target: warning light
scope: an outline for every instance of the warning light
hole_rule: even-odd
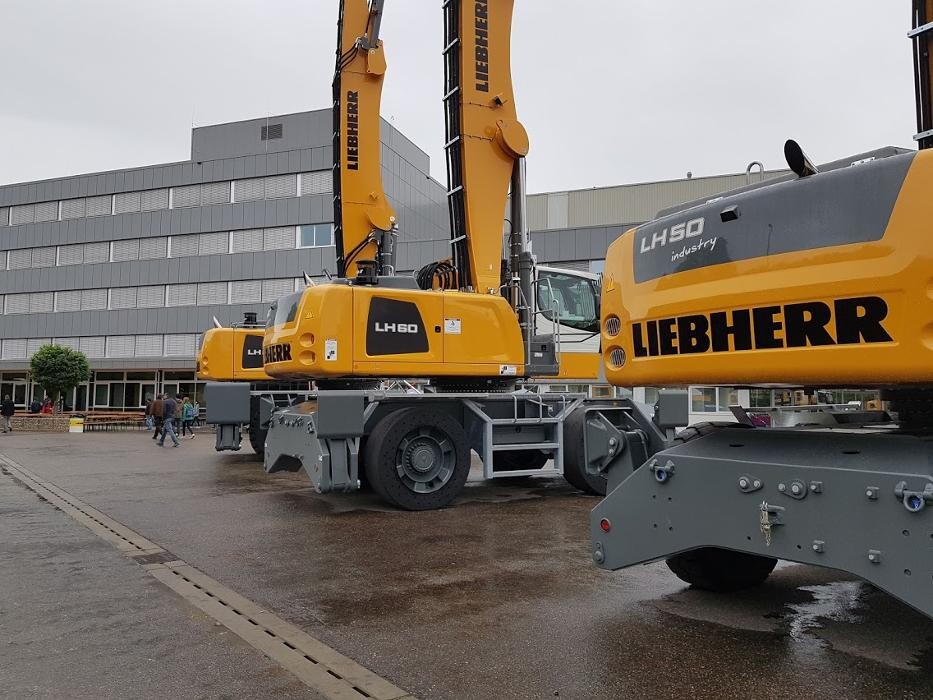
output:
[[[612,526],[610,520],[604,518],[600,520],[600,527],[602,531],[608,533],[611,529]]]

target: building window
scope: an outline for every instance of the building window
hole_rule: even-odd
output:
[[[299,226],[298,243],[298,248],[324,247],[334,245],[333,225],[329,224],[312,224]]]
[[[719,387],[691,387],[691,411],[696,413],[707,412],[728,412],[730,405],[739,405],[738,392],[735,388]]]
[[[332,171],[327,170],[323,171],[308,172],[300,174],[300,195],[303,196],[328,194],[332,192],[333,187],[332,178]]]

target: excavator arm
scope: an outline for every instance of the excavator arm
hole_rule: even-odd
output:
[[[914,42],[914,57],[917,104],[917,113],[918,133],[915,137],[921,150],[933,147],[933,64],[930,59],[930,51],[933,46],[933,0],[913,0],[913,28],[909,35]]]
[[[377,260],[381,274],[391,274],[396,222],[395,214],[383,190],[381,166],[380,105],[386,66],[383,44],[379,37],[384,0],[340,0],[337,58],[333,87],[334,136],[333,145],[335,242],[337,249],[338,276],[352,278],[357,275],[357,260]]]
[[[447,140],[446,146],[452,245],[457,287],[483,293],[497,292],[501,284],[503,218],[512,180],[529,148],[528,134],[517,118],[510,68],[510,41],[514,0],[446,0],[444,7],[446,45],[444,50],[446,88],[444,96]]]

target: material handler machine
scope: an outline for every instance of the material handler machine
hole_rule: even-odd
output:
[[[741,423],[696,425],[672,438],[635,407],[585,410],[584,441],[589,470],[608,477],[608,496],[592,511],[592,556],[599,567],[613,570],[663,559],[680,578],[703,589],[733,590],[764,581],[779,558],[847,571],[887,591],[929,616],[933,616],[933,257],[933,164],[929,51],[933,34],[933,0],[916,0],[913,7],[920,152],[886,149],[815,168],[794,142],[784,149],[793,175],[662,213],[660,218],[625,233],[610,246],[605,269],[601,312],[603,360],[608,380],[618,386],[751,385],[878,387],[893,411],[850,422],[842,413],[837,424],[764,429]]]
[[[263,373],[275,381],[314,381],[317,399],[279,410],[260,397],[258,436],[268,426],[264,449],[267,471],[305,469],[318,491],[351,491],[366,479],[386,500],[409,509],[431,508],[445,505],[460,492],[469,470],[471,448],[481,455],[487,477],[561,473],[581,488],[603,492],[606,480],[586,475],[582,459],[564,460],[564,422],[586,399],[580,395],[513,392],[518,382],[533,378],[594,380],[599,372],[598,275],[538,266],[530,250],[525,211],[524,155],[528,152],[528,137],[516,116],[510,73],[511,1],[490,3],[448,2],[445,8],[447,89],[445,97],[452,256],[426,266],[413,278],[394,274],[397,224],[381,183],[379,106],[386,65],[380,33],[383,0],[342,0],[334,88],[334,207],[337,277],[278,300],[270,309],[263,349]],[[208,421],[219,424],[218,449],[239,444],[239,425],[252,415],[246,408],[247,386],[232,380],[208,384]],[[430,382],[425,395],[379,390],[378,385],[393,378]],[[503,261],[503,215],[509,203],[508,259]],[[205,339],[202,361],[210,343],[236,331],[217,328]]]

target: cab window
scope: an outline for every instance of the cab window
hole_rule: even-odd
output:
[[[556,306],[559,314],[559,324],[587,332],[596,333],[599,329],[598,290],[593,281],[587,278],[549,271],[540,271],[537,289],[537,298],[538,308],[548,320],[554,321],[553,310]]]

